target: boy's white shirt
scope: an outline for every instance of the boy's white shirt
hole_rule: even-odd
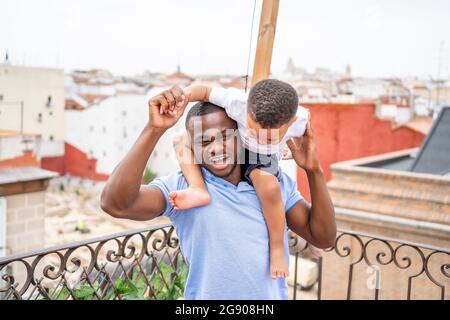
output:
[[[281,157],[281,152],[286,145],[286,142],[293,137],[302,137],[305,131],[308,119],[309,111],[300,105],[298,108],[296,121],[289,127],[287,132],[279,144],[267,145],[259,144],[254,136],[250,135],[247,120],[247,102],[248,94],[245,93],[235,88],[212,88],[209,98],[210,102],[223,108],[224,108],[228,116],[237,122],[240,137],[245,148],[253,152],[267,155],[276,154],[279,160]]]

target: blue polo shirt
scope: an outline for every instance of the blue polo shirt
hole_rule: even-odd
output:
[[[202,167],[205,184],[212,199],[209,205],[182,211],[173,210],[168,200],[168,192],[187,188],[187,184],[181,172],[164,177],[158,178],[151,182],[150,186],[160,189],[166,200],[166,210],[161,214],[169,217],[173,224],[180,241],[180,248],[189,266],[189,272],[185,289],[185,299],[264,299],[288,299],[288,292],[286,280],[282,279],[272,280],[269,271],[269,259],[268,232],[257,195],[253,187],[243,181],[236,186],[214,175]],[[280,184],[286,212],[303,199],[297,190],[296,183],[288,176],[282,172]],[[285,228],[285,254],[288,258],[287,228]]]

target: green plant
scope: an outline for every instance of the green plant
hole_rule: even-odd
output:
[[[155,269],[152,275],[145,275],[150,283],[150,288],[148,288],[147,282],[144,276],[139,269],[135,269],[131,278],[125,277],[116,279],[111,287],[105,292],[101,292],[99,284],[94,282],[92,285],[85,283],[79,285],[69,290],[66,286],[49,289],[45,295],[38,295],[36,299],[66,300],[72,297],[77,300],[92,300],[99,297],[103,300],[111,300],[119,296],[124,300],[149,300],[154,296],[148,296],[151,289],[157,300],[175,300],[183,296],[188,273],[188,268],[181,255],[179,255],[177,263],[178,267],[176,269],[169,264],[162,262],[158,263],[158,269]]]
[[[98,286],[96,285],[93,287],[88,284],[82,284],[77,287],[72,289],[73,294],[75,299],[80,300],[92,300],[95,295],[94,290],[98,290]],[[67,300],[71,295],[67,287],[62,287],[61,289],[57,288],[53,288],[49,290],[47,294],[51,300]]]
[[[183,296],[185,284],[187,277],[188,271],[187,267],[185,263],[181,263],[178,272],[170,265],[164,263],[160,263],[159,266],[161,273],[159,276],[156,276],[152,279],[151,284],[152,287],[155,291],[156,298],[159,300],[175,300]]]
[[[75,298],[78,300],[91,300],[93,299],[95,295],[95,291],[93,290],[98,290],[98,286],[96,285],[93,287],[87,284],[84,284],[73,290],[74,292]]]
[[[145,283],[144,286],[143,286],[133,282],[132,280],[119,278],[115,282],[115,293],[116,295],[120,295],[124,300],[148,300],[149,298],[145,296],[144,297],[145,289]]]
[[[102,293],[98,283],[90,284],[81,284],[75,287],[70,291],[66,287],[49,289],[47,293],[48,298],[41,296],[37,299],[68,300],[73,294],[73,298],[77,300],[93,300],[100,296],[102,300],[111,300],[118,296],[125,300],[148,300],[152,298],[148,293],[148,286],[143,274],[136,268],[130,278],[125,277],[116,279],[110,289]],[[176,270],[172,265],[161,262],[158,265],[158,269],[151,275],[145,275],[150,282],[151,289],[158,300],[175,300],[183,296],[186,281],[188,273],[188,269],[182,257],[180,255],[177,262],[178,266]]]
[[[144,184],[147,184],[154,180],[156,178],[156,174],[151,171],[148,167],[146,167],[144,172],[143,181],[144,179]]]

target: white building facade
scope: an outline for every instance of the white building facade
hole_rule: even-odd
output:
[[[64,74],[63,69],[27,67],[0,64],[0,129],[9,130],[31,134],[38,134],[42,137],[40,152],[41,157],[64,156],[64,135],[65,127],[64,104]]]
[[[149,117],[148,98],[160,92],[166,88],[154,88],[146,94],[120,94],[109,97],[83,110],[66,110],[66,142],[87,154],[88,158],[97,159],[96,171],[100,174],[110,175],[132,146],[148,121]],[[175,131],[180,131],[184,126],[184,120],[180,119],[179,123],[165,134],[159,142],[149,162],[149,169],[159,176],[170,174],[179,168],[172,145],[172,139]]]

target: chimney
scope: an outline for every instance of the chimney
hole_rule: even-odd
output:
[[[10,64],[8,51],[6,51],[5,58],[4,64],[5,63],[6,64]]]

